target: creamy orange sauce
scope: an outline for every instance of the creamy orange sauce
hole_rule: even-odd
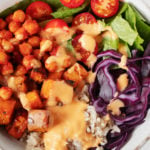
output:
[[[126,74],[125,72],[124,74],[122,74],[118,77],[117,81],[116,85],[117,83],[117,88],[120,92],[121,91],[125,90],[128,85],[129,81],[127,72]]]
[[[80,42],[82,47],[87,50],[91,52],[94,52],[96,46],[96,42],[94,38],[91,36],[84,34],[83,34],[79,40],[79,42]]]
[[[53,29],[50,28],[45,31],[49,33],[51,37],[55,37],[57,43],[61,45],[65,45],[67,41],[68,40],[72,38],[72,36],[75,32],[75,30],[70,28],[71,29],[67,28],[62,29],[58,28],[51,28]]]
[[[109,37],[114,40],[117,39],[118,39],[118,37],[116,33],[114,32],[110,26],[106,26],[104,30],[106,31],[102,34],[103,39],[105,37]]]
[[[92,67],[93,66],[97,59],[97,57],[93,54],[91,54],[88,58],[86,64],[88,67]]]
[[[123,69],[128,70],[127,65],[126,67],[127,61],[127,56],[123,55],[122,55],[120,63],[119,62],[118,66]]]
[[[127,58],[128,56],[128,52],[127,54],[126,46],[124,44],[120,43],[119,44],[118,50],[120,54],[121,52],[121,54],[126,56]]]
[[[49,97],[47,102],[47,106],[54,106],[58,103],[56,102],[62,102],[64,104],[70,104],[72,102],[73,96],[73,87],[67,84],[62,80],[63,81],[53,81],[52,83],[52,87],[53,88],[49,89]]]
[[[95,73],[91,71],[89,71],[89,73],[86,80],[87,80],[87,82],[91,84],[92,83],[94,82],[96,77],[96,73]]]
[[[7,79],[8,87],[14,90],[15,92],[17,89],[17,88],[15,84],[15,78],[12,76]]]
[[[87,108],[87,104],[84,103],[79,101],[72,101],[74,102],[70,104],[62,107],[57,106],[53,107],[49,107],[49,109],[53,118],[54,118],[53,123],[54,124],[50,127],[49,128],[48,132],[44,134],[44,138],[45,150],[67,150],[66,144],[68,139],[75,139],[82,143],[82,150],[86,150],[90,147],[97,146],[100,141],[101,140],[97,139],[90,134],[86,133],[86,124],[84,114],[85,109]]]
[[[82,30],[84,33],[92,36],[96,36],[100,34],[103,30],[103,25],[99,22],[92,24],[88,24],[84,23],[79,25],[77,28],[78,29]]]
[[[125,106],[123,102],[121,100],[117,99],[112,101],[111,101],[109,105],[108,104],[107,109],[109,112],[110,110],[112,114],[115,115],[119,116],[121,113],[120,108],[124,107]]]
[[[70,58],[69,54],[68,56],[64,47],[59,47],[58,51],[56,55],[57,56],[52,56],[48,57],[48,59],[46,61],[47,64],[51,64],[52,62],[56,62],[57,64],[57,65],[58,69],[57,67],[57,72],[64,70],[63,66],[64,62],[66,59],[70,59]]]

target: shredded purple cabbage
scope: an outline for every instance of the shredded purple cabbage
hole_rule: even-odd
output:
[[[91,97],[91,100],[97,112],[101,115],[105,115],[109,112],[111,117],[118,126],[122,132],[118,133],[113,133],[109,132],[107,136],[108,143],[103,147],[107,150],[113,149],[118,150],[126,143],[135,127],[143,122],[148,110],[150,102],[149,98],[150,96],[150,43],[145,51],[145,52],[143,57],[136,57],[137,52],[135,49],[133,52],[133,58],[128,58],[126,66],[129,69],[125,70],[121,68],[114,69],[113,67],[118,65],[121,60],[122,55],[113,50],[108,50],[97,55],[97,61],[93,67],[93,72],[96,72],[96,78],[93,84],[91,84],[89,88],[89,92]],[[121,108],[122,114],[118,116],[110,114],[112,113],[107,111],[107,106],[112,99],[118,99],[125,103],[125,107]],[[117,91],[116,80],[122,72],[126,72],[128,74],[129,82],[128,86],[125,90],[121,91]],[[104,60],[103,57],[107,57]]]

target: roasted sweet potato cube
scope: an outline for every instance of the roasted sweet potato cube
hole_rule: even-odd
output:
[[[28,119],[28,130],[31,131],[43,132],[47,131],[49,124],[49,116],[50,118],[49,111],[47,110],[31,110],[30,112],[29,110]]]
[[[62,71],[58,72],[49,73],[48,78],[48,79],[57,80],[61,79],[64,72]]]
[[[75,64],[65,72],[63,76],[66,81],[71,81],[67,83],[71,83],[75,88],[77,86],[79,82],[86,78],[88,75],[88,73],[84,67],[77,63]]]
[[[9,134],[15,138],[17,139],[21,138],[23,134],[27,128],[27,111],[23,110],[20,110],[16,112],[16,115],[12,123],[9,124],[6,128]]]
[[[48,98],[47,102],[46,103],[47,106],[54,106],[58,104],[56,103],[62,102],[60,103],[67,104],[68,104],[72,102],[73,96],[73,87],[69,85],[63,80],[57,81],[59,80],[54,81],[56,80],[52,80],[48,79],[50,80],[45,80],[42,86],[41,92],[41,96],[44,98]],[[66,93],[68,94],[65,94]]]
[[[27,88],[25,83],[26,77],[24,76],[11,76],[7,79],[8,87],[10,87],[13,91],[18,92],[26,92]]]
[[[21,92],[26,92],[27,90],[26,84],[25,83],[26,77],[24,76],[16,76],[14,80],[15,80],[16,89]]]
[[[38,91],[33,90],[35,91],[31,91],[26,94],[22,94],[19,96],[20,98],[21,103],[24,109],[28,110],[42,108],[43,106],[42,102],[37,92]]]
[[[8,100],[6,101],[0,100],[0,125],[6,125],[10,123],[14,110],[16,103],[16,101],[12,100]]]
[[[41,90],[41,96],[44,98],[49,98],[49,90],[52,89],[53,85],[53,80],[44,80]]]

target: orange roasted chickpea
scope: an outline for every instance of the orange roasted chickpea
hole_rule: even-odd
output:
[[[67,68],[72,65],[70,64],[72,63],[70,58],[68,58],[64,60],[63,65],[64,68]]]
[[[39,37],[37,36],[33,36],[28,39],[28,43],[32,45],[31,46],[35,48],[35,47],[39,47],[40,45],[40,41],[41,41]]]
[[[0,18],[0,30],[4,29],[5,28],[7,24],[4,20]]]
[[[18,40],[14,37],[15,38],[12,38],[9,40],[11,44],[15,45],[13,46],[19,45],[20,41]]]
[[[10,123],[11,121],[14,110],[15,109],[16,101],[12,100],[8,100],[6,101],[0,100],[0,125],[6,125]]]
[[[5,39],[3,39],[1,44],[3,49],[4,49],[4,51],[9,53],[14,51],[14,47],[12,43],[9,41]]]
[[[13,73],[14,72],[13,65],[9,62],[3,65],[2,66],[1,71],[2,75],[9,75]]]
[[[6,130],[7,130],[9,135],[13,136],[14,138],[18,139],[22,137],[27,127],[27,115],[28,115],[27,111],[23,110],[18,110],[16,113],[16,114],[12,122],[7,126],[6,125]]]
[[[39,32],[40,28],[38,24],[35,20],[26,20],[24,24],[23,25],[23,26],[27,32],[31,35],[35,34]]]
[[[33,54],[35,58],[40,60],[41,58],[40,53],[40,49],[34,49],[33,52]]]
[[[26,68],[22,65],[18,65],[15,71],[15,75],[18,76],[22,76],[26,74],[27,72]]]
[[[0,31],[0,38],[3,39],[9,40],[9,39],[13,37],[12,33],[9,31],[4,29]]]
[[[26,16],[23,10],[17,10],[13,13],[13,17],[12,17],[14,21],[22,23],[23,22],[24,22]]]
[[[22,63],[25,67],[27,70],[34,68],[41,68],[41,62],[38,60],[32,55],[28,55],[24,57]]]
[[[50,122],[49,123],[50,119],[50,114],[48,110],[39,110],[33,109],[35,110],[30,110],[28,116],[28,130],[30,131],[43,132],[47,131],[48,127]]]
[[[24,28],[22,27],[18,29],[14,34],[15,34],[15,38],[18,40],[24,40],[28,38],[28,34]]]
[[[8,26],[9,30],[13,33],[14,33],[20,28],[21,24],[20,23],[15,21],[11,21]]]
[[[8,57],[6,53],[4,51],[0,50],[0,64],[4,64],[8,63]]]
[[[23,56],[30,55],[32,51],[32,47],[29,43],[25,42],[21,43],[23,44],[19,44],[19,50],[20,52]]]
[[[40,83],[44,80],[44,76],[43,72],[40,68],[36,68],[32,70],[30,74],[30,78],[34,80],[36,82]]]
[[[52,51],[53,44],[51,40],[43,39],[42,40],[40,43],[40,54],[43,56],[45,52],[49,52]]]
[[[50,62],[52,63],[47,63],[47,60],[45,63],[45,68],[50,72],[55,72],[57,70],[58,66],[56,61]]]
[[[13,93],[12,89],[8,87],[1,87],[0,90],[0,96],[3,100],[7,100],[10,99]]]

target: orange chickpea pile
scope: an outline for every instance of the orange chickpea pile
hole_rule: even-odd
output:
[[[26,130],[31,131],[43,132],[47,131],[49,120],[49,111],[45,109],[46,105],[46,100],[48,97],[50,88],[53,87],[49,84],[54,82],[56,80],[64,80],[65,84],[69,85],[72,89],[77,87],[80,82],[87,77],[88,73],[84,67],[77,63],[72,63],[71,57],[67,56],[62,61],[61,68],[58,72],[60,65],[57,61],[51,61],[51,58],[55,56],[59,47],[60,46],[56,44],[54,39],[44,38],[41,37],[40,33],[42,29],[39,25],[38,20],[33,19],[22,10],[18,10],[11,14],[4,19],[0,18],[0,69],[1,73],[0,78],[0,125],[4,125],[9,134],[17,139],[21,138],[23,134]],[[39,115],[43,121],[41,124],[38,124]],[[68,81],[73,81],[71,82],[70,86]],[[69,71],[73,69],[73,72]]]

